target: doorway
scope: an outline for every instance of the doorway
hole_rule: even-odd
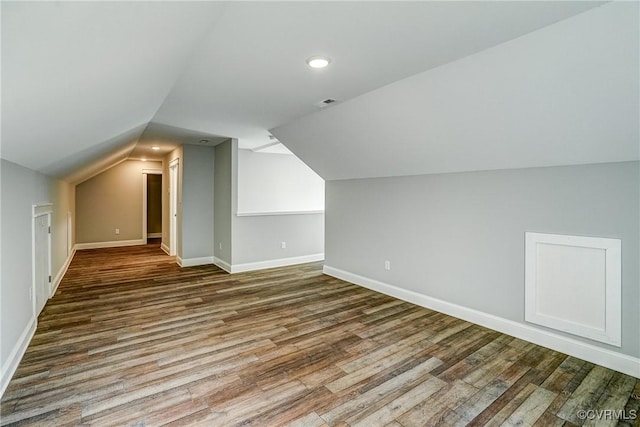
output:
[[[162,170],[143,169],[143,184],[142,219],[143,239],[145,243],[148,243],[148,239],[158,238],[162,238]]]
[[[147,238],[162,238],[162,203],[161,199],[162,193],[162,175],[158,174],[147,174]]]

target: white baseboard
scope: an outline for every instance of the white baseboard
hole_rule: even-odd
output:
[[[411,303],[447,314],[551,349],[639,378],[640,378],[640,359],[601,347],[596,346],[531,326],[434,298],[366,277],[325,265],[323,269],[323,273]]]
[[[273,268],[320,261],[324,260],[324,253],[310,255],[278,259],[240,264],[232,264],[230,267],[230,273],[236,273]]]
[[[77,243],[74,247],[78,250],[104,248],[119,247],[141,245],[145,245],[146,241],[143,239],[137,239],[133,240],[129,240],[113,241],[101,242],[81,243]]]
[[[36,330],[37,318],[33,317],[31,319],[13,348],[8,358],[2,366],[0,376],[0,398],[3,395],[20,362],[21,361],[28,346]]]
[[[170,248],[163,242],[162,241],[160,248],[168,255],[170,255]]]
[[[160,238],[162,237],[162,233],[161,232],[159,233],[149,233],[147,234],[147,238]]]
[[[301,215],[320,214],[324,214],[326,210],[306,210],[304,211],[282,211],[260,212],[237,212],[236,215],[237,217],[260,216],[268,216],[291,215]]]
[[[201,265],[214,264],[214,259],[213,255],[208,257],[192,258],[188,259],[184,259],[180,257],[176,257],[176,260],[179,266],[184,267],[188,267],[197,266]]]
[[[230,264],[225,261],[222,260],[222,259],[215,257],[213,263],[220,268],[225,271],[229,273],[231,273],[232,268]]]
[[[71,262],[76,252],[77,248],[74,244],[71,253],[67,258],[62,266],[59,270],[51,284],[51,290],[49,298],[52,298],[55,294],[60,283],[62,279],[66,273]]]

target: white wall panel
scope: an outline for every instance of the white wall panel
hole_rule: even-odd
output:
[[[548,234],[526,232],[525,289],[525,319],[530,322],[595,340],[619,346],[621,342],[621,243],[619,239]]]

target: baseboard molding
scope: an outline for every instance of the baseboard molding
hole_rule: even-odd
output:
[[[237,212],[236,216],[240,217],[257,216],[267,216],[290,215],[302,215],[319,214],[323,214],[326,212],[323,210],[311,210],[307,211],[282,211],[260,212]]]
[[[149,233],[147,234],[147,238],[160,238],[162,237],[162,233],[161,232],[159,233]]]
[[[160,248],[168,255],[170,255],[170,248],[163,242],[162,241]]]
[[[201,265],[214,264],[214,256],[210,256],[206,257],[194,258],[184,259],[180,257],[176,257],[176,260],[179,266],[184,267],[188,267],[197,266]]]
[[[8,358],[2,366],[0,377],[0,398],[2,397],[22,358],[36,330],[37,318],[33,317],[32,318],[29,323],[14,346]]]
[[[145,245],[147,240],[141,239],[136,239],[135,240],[131,240],[111,241],[103,242],[81,243],[77,243],[74,248],[78,250],[93,249],[102,248],[121,247],[128,246]]]
[[[60,283],[62,279],[66,273],[71,262],[76,252],[77,248],[78,247],[74,246],[70,254],[67,258],[62,266],[59,270],[54,279],[51,285],[51,289],[50,298],[54,296]]]
[[[311,262],[322,261],[324,258],[324,254],[314,254],[305,256],[286,258],[264,261],[232,265],[214,256],[197,258],[184,259],[180,257],[176,257],[177,264],[183,267],[189,267],[202,265],[213,264],[230,273],[238,273],[273,268],[294,265]]]
[[[240,264],[232,264],[230,267],[230,273],[236,273],[252,271],[294,265],[305,263],[321,261],[324,260],[324,253],[310,255],[278,259]]]
[[[222,259],[215,257],[213,263],[220,268],[228,273],[231,273],[232,268],[230,264],[225,261],[222,260]]]
[[[640,358],[633,357],[540,329],[527,325],[431,297],[349,272],[325,265],[323,269],[323,273],[402,300],[456,317],[509,335],[573,356],[638,378],[640,378]]]

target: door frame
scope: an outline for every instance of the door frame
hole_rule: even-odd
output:
[[[39,315],[36,304],[37,298],[36,267],[36,220],[42,216],[47,216],[47,224],[48,228],[47,239],[47,251],[48,255],[47,270],[46,274],[47,274],[49,278],[45,299],[50,299],[52,295],[52,282],[51,280],[52,274],[51,231],[53,205],[52,203],[42,203],[40,204],[32,205],[32,216],[31,220],[32,230],[32,279],[30,295],[31,295],[32,311],[33,316],[36,317]]]
[[[179,180],[179,157],[169,162],[169,240],[169,256],[177,256],[177,240],[178,210],[179,200],[178,196]]]
[[[67,257],[70,257],[72,253],[72,240],[73,242],[72,226],[73,222],[72,218],[72,214],[69,210],[67,213],[66,220],[67,229],[66,238],[66,242],[67,244],[66,249]]]
[[[163,175],[162,170],[156,169],[143,169],[142,172],[142,229],[142,239],[146,245],[148,236],[147,227],[147,215],[148,211],[147,200],[147,192],[148,180],[147,178],[149,174],[159,175]]]

